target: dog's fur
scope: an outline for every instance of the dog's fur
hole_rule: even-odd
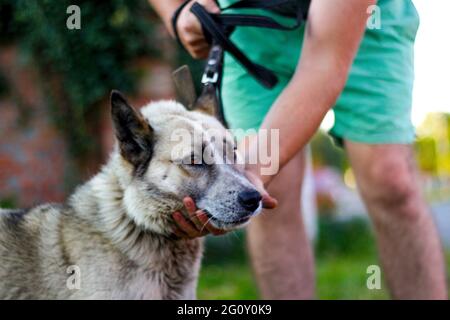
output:
[[[117,91],[112,93],[112,117],[118,143],[108,162],[97,175],[76,190],[67,203],[42,205],[28,210],[0,210],[0,298],[19,299],[194,299],[196,294],[196,286],[200,265],[202,247],[200,239],[182,239],[172,236],[173,224],[171,213],[183,209],[182,198],[188,195],[194,198],[198,206],[208,212],[212,224],[218,228],[231,229],[244,224],[257,210],[250,211],[239,204],[238,196],[241,191],[255,190],[237,167],[231,164],[197,164],[183,160],[190,159],[208,144],[216,150],[227,146],[233,148],[234,141],[229,138],[221,124],[211,116],[200,112],[188,111],[181,105],[172,101],[153,103],[136,112]],[[176,129],[184,129],[201,137],[198,143],[189,143],[177,152],[173,153],[177,143],[171,136]],[[211,140],[205,131],[213,127],[224,135],[220,139]]]

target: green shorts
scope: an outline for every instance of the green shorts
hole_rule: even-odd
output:
[[[381,29],[367,29],[353,64],[344,90],[334,106],[335,123],[331,130],[332,135],[339,138],[368,144],[393,143],[408,144],[414,141],[415,136],[411,118],[412,92],[414,76],[414,42],[419,23],[419,18],[414,6],[410,0],[395,1],[389,0],[381,0],[377,2],[381,12]],[[275,100],[290,80],[295,70],[301,50],[304,28],[289,32],[262,28],[240,27],[232,35],[233,42],[248,55],[250,59],[274,71],[280,81],[274,89],[266,89],[255,80],[229,54],[225,55],[222,85],[222,98],[226,120],[232,129],[257,129]],[[269,14],[284,23],[293,22],[286,18],[273,14]]]

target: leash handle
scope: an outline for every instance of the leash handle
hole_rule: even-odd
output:
[[[259,27],[282,30],[293,30],[299,27],[307,16],[299,5],[296,15],[296,21],[294,25],[290,26],[286,26],[281,24],[269,17],[259,15],[247,14],[211,14],[199,3],[195,2],[191,7],[190,10],[200,21],[206,40],[214,45],[218,45],[231,54],[247,71],[251,75],[261,84],[267,88],[272,88],[278,83],[278,79],[274,72],[263,66],[250,60],[229,38],[230,35],[236,26],[246,26]],[[291,0],[244,0],[233,3],[229,6],[221,9],[223,10],[232,9],[256,8],[269,10],[270,9],[291,2]]]
[[[204,33],[209,35],[217,45],[219,45],[237,59],[250,74],[264,86],[268,88],[272,88],[277,84],[278,80],[274,73],[270,70],[260,65],[249,60],[247,56],[230,41],[229,37],[224,28],[217,23],[209,12],[202,6],[196,2],[192,6],[190,10],[200,21],[204,29]]]

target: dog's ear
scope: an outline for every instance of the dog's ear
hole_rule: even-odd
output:
[[[214,86],[210,85],[205,85],[200,95],[195,102],[192,108],[193,111],[197,111],[205,113],[212,116],[218,117],[218,112],[219,108],[216,93]]]
[[[185,109],[191,110],[197,98],[195,87],[190,69],[187,65],[183,65],[172,73],[172,76],[176,91],[177,100],[187,108]]]
[[[140,113],[134,110],[128,103],[124,97],[119,91],[113,90],[111,94],[111,111],[115,134],[119,143],[121,155],[134,166],[137,171],[146,167],[152,156],[153,136],[153,130]]]

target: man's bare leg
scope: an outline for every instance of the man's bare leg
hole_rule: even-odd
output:
[[[386,280],[393,298],[400,299],[447,299],[445,268],[441,244],[428,207],[422,194],[418,172],[414,158],[412,147],[407,145],[371,145],[355,143],[346,141],[346,147],[356,178],[360,190],[374,224],[379,250],[380,259],[383,266]]]
[[[300,199],[305,161],[303,153],[299,153],[296,157],[289,162],[271,182],[268,188],[268,193],[278,200],[279,205],[276,209],[264,211],[252,221],[248,228],[247,238],[254,271],[263,299],[310,299],[314,297],[314,266],[312,250],[306,234],[301,214],[301,203]]]

